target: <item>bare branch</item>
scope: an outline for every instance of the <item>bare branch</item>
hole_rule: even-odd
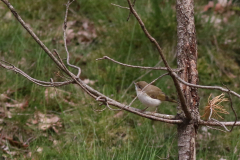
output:
[[[120,8],[126,9],[130,10],[130,8],[121,6],[116,4],[111,3],[111,5],[116,6]]]
[[[72,80],[71,81],[61,82],[53,82],[53,83],[36,80],[30,77],[25,75],[25,73],[15,67],[11,66],[3,67],[13,70],[12,68],[14,68],[15,72],[22,73],[23,76],[36,83],[42,83],[46,86],[50,85],[51,87],[54,84],[55,86],[59,86],[63,83],[75,83],[81,87],[86,93],[95,99],[100,96],[104,97],[105,99],[101,99],[98,100],[101,102],[105,102],[105,100],[106,99],[109,105],[111,105],[130,112],[146,118],[164,122],[173,124],[177,124],[182,123],[182,120],[176,120],[170,115],[171,116],[167,115],[164,116],[169,118],[168,119],[159,117],[163,115],[161,114],[156,114],[158,113],[153,114],[149,114],[149,112],[143,113],[138,109],[125,105],[114,100],[106,96],[94,89],[84,83],[80,78],[75,76],[72,72],[69,71],[66,67],[61,61],[61,59],[57,53],[59,60],[53,55],[50,51],[40,40],[35,34],[26,24],[17,13],[11,4],[6,0],[0,0],[5,3],[14,15],[16,18],[21,24],[29,33],[33,38],[40,46],[52,59],[58,66],[62,71],[72,78]],[[1,63],[1,67],[5,66],[7,66]],[[169,119],[172,118],[174,119]]]
[[[97,110],[93,108],[93,111],[100,112],[104,111],[104,109],[105,111],[107,107],[106,106],[101,110]]]
[[[222,126],[226,131],[230,132],[230,130],[228,130],[228,128],[221,122],[213,118],[210,120],[212,120],[220,124],[220,126]],[[235,124],[234,122],[233,127]]]
[[[189,86],[198,88],[207,89],[214,89],[219,90],[223,92],[229,93],[238,97],[239,99],[240,97],[240,95],[237,93],[231,90],[226,89],[218,86],[211,86],[197,85],[189,83],[180,78],[176,73],[173,73],[174,76],[182,83]]]
[[[141,90],[144,91],[145,89],[146,88],[150,85],[154,83],[159,79],[167,75],[169,75],[169,73],[166,73],[158,77],[148,84]]]
[[[60,68],[65,72],[65,71],[62,65],[54,56],[51,52],[43,43],[36,35],[28,26],[22,19],[19,14],[15,11],[14,7],[6,0],[0,0],[4,3],[5,3],[10,10],[13,14],[15,17],[21,24],[29,33],[33,38],[40,46],[50,57],[58,66]]]
[[[181,107],[184,112],[187,119],[191,120],[192,118],[189,108],[186,104],[186,101],[180,86],[179,83],[173,74],[174,73],[170,67],[165,57],[164,56],[161,48],[157,41],[150,35],[143,22],[135,10],[132,6],[132,5],[130,1],[131,0],[127,0],[129,5],[129,7],[131,11],[136,18],[145,34],[152,43],[154,43],[157,48],[158,51],[169,73],[172,78],[175,85],[176,89],[177,90],[181,105]]]
[[[142,75],[133,81],[124,92],[122,96],[120,97],[123,98],[131,87],[134,83],[136,81],[140,79],[146,75],[153,70],[149,70],[147,71]],[[160,61],[153,67],[157,67],[162,61]]]
[[[72,80],[70,80],[62,82],[50,82],[42,81],[35,79],[31,77],[27,74],[18,68],[11,64],[3,60],[0,60],[0,66],[7,69],[7,70],[11,70],[17,73],[18,73],[34,83],[41,86],[46,87],[53,87],[53,86],[57,87],[70,84],[75,82]],[[9,66],[2,63],[3,62],[9,64]]]
[[[128,15],[127,22],[129,20],[132,12],[130,10],[129,15],[129,17]],[[134,0],[132,4],[132,7],[136,6],[135,5],[136,0]]]
[[[60,63],[62,64],[63,68],[66,72],[69,72],[62,60],[56,49],[53,50],[53,52],[57,55],[57,59],[58,58]]]
[[[159,79],[169,74],[167,73],[164,74],[155,79],[144,87],[142,90],[142,93],[145,89],[146,88],[150,85],[157,81]],[[131,102],[129,105],[130,106],[131,106],[133,102],[137,99],[137,95]],[[141,111],[145,111],[148,107],[143,110]]]
[[[70,55],[69,57],[69,52],[67,46],[67,40],[66,36],[67,38],[66,34],[67,24],[67,19],[69,7],[73,1],[76,1],[74,0],[71,1],[69,0],[66,5],[66,11],[65,15],[63,28],[64,36],[64,45],[67,55],[67,65],[73,68],[78,69],[78,73],[76,77],[79,78],[80,74],[81,74],[81,70],[80,67],[78,67],[69,63]]]
[[[137,99],[137,96],[135,96],[135,98],[130,102],[129,106],[131,106],[133,102]]]
[[[221,129],[208,126],[205,127],[215,130],[218,130],[226,133],[227,132]]]
[[[230,89],[225,85],[223,84],[228,90],[229,91],[228,94],[229,96],[231,109],[233,110],[235,117],[235,122],[229,132],[233,132],[232,131],[238,119],[237,113],[236,112],[234,108],[233,107],[232,98],[230,93]]]
[[[171,120],[176,119],[175,116],[175,115],[159,114],[161,113],[152,112],[146,111],[144,113],[148,115],[152,115],[158,117],[166,119],[170,119]]]
[[[207,121],[199,120],[198,123],[200,125],[215,126],[222,126],[221,124],[222,124],[226,126],[231,126],[235,125],[236,126],[240,126],[240,121],[237,121],[236,124],[234,120],[234,122],[220,122],[222,123],[220,124],[219,122],[211,121]]]
[[[109,105],[107,99],[104,97],[100,96],[95,100],[99,101],[99,99],[104,98],[105,100],[105,102],[104,102],[100,105],[104,104],[111,110],[115,111],[119,111],[123,109],[112,109]]]
[[[114,109],[109,106],[108,102],[106,102],[106,106],[111,110],[116,111],[121,111],[123,109]]]
[[[122,65],[123,66],[134,68],[146,69],[157,70],[163,70],[167,71],[169,70],[165,67],[152,67],[138,66],[126,64],[119,62],[107,56],[104,56],[104,57],[96,59],[97,61],[100,60],[106,59],[118,64]],[[179,69],[173,69],[174,72],[178,72],[182,70],[181,68]]]
[[[173,124],[177,124],[182,123],[182,120],[173,120],[176,118],[172,118],[175,116],[167,115],[164,116],[172,119],[160,118],[163,114],[159,114],[157,113],[153,114],[148,112],[141,112],[141,110],[136,108],[131,107],[127,105],[125,105],[110,98],[106,96],[95,90],[89,86],[84,83],[83,83],[81,79],[79,79],[77,80],[78,84],[80,84],[91,93],[94,95],[98,95],[97,97],[101,96],[107,99],[109,105],[115,106],[119,108],[130,112],[146,118],[155,120],[164,122]],[[102,99],[99,99],[99,101],[103,102],[106,100]]]

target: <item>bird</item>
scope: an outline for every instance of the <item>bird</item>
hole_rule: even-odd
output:
[[[157,110],[157,106],[159,106],[160,105],[162,101],[167,101],[175,103],[177,103],[178,102],[174,100],[165,95],[165,93],[163,93],[161,89],[144,81],[140,81],[138,82],[134,82],[137,95],[137,96],[141,103],[142,103],[147,107],[141,111],[143,112],[150,107],[156,107],[155,113]]]

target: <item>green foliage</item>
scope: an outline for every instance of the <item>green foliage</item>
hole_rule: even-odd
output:
[[[25,141],[30,137],[23,132],[27,130],[35,138],[30,144],[30,149],[34,157],[40,159],[154,159],[163,158],[170,154],[170,159],[177,159],[177,137],[176,126],[155,122],[124,112],[117,116],[118,112],[111,111],[107,109],[101,113],[92,111],[94,109],[103,109],[105,106],[99,106],[96,102],[73,85],[59,88],[71,93],[69,100],[78,105],[72,106],[58,97],[47,102],[45,95],[46,89],[31,83],[23,77],[12,72],[1,69],[0,86],[0,92],[5,94],[7,90],[12,90],[11,98],[20,101],[27,99],[29,103],[27,108],[16,111],[27,115],[23,116],[15,115],[10,119],[6,119],[7,124],[17,124],[20,129]],[[72,4],[69,13],[69,21],[77,21],[74,30],[78,31],[84,21],[88,21],[94,24],[97,36],[88,46],[78,42],[76,38],[71,40],[69,44],[71,63],[80,66],[82,70],[81,78],[96,81],[92,86],[99,91],[123,103],[130,103],[135,95],[134,86],[123,96],[124,92],[133,81],[147,71],[120,66],[107,60],[95,61],[105,55],[121,62],[135,65],[154,66],[161,60],[156,49],[149,41],[132,15],[129,21],[126,20],[130,11],[112,6],[111,3],[127,6],[127,2],[116,0],[78,0]],[[239,68],[240,58],[239,37],[240,23],[238,15],[234,14],[228,19],[228,23],[222,22],[216,26],[211,20],[215,17],[223,19],[225,14],[218,14],[213,11],[202,13],[202,6],[206,4],[201,1],[196,3],[195,15],[198,49],[198,70],[201,84],[210,85],[219,85],[226,84],[232,89],[239,93]],[[64,80],[55,74],[58,70],[51,60],[14,18],[10,17],[1,19],[0,35],[0,57],[15,65],[36,79],[47,81],[52,78],[56,81]],[[67,1],[23,0],[19,1],[13,0],[11,2],[20,15],[33,29],[50,50],[57,49],[62,58],[66,57],[62,41],[62,26],[65,10],[63,3]],[[143,20],[150,33],[155,37],[160,44],[167,59],[173,68],[177,66],[175,54],[177,39],[176,19],[174,1],[142,0],[137,0],[135,8]],[[197,145],[197,159],[219,159],[223,157],[236,160],[238,155],[234,152],[235,146],[239,150],[240,145],[238,142],[239,132],[237,128],[230,134],[225,134],[211,129],[206,133],[200,130]],[[30,128],[26,124],[36,110],[46,113],[56,113],[62,119],[64,128],[57,134],[53,131],[43,131]],[[155,83],[168,95],[177,98],[173,83],[169,77],[165,77]],[[210,92],[215,96],[222,93],[214,91],[199,90],[201,100],[200,107],[201,114]],[[176,114],[176,106],[166,102],[159,109],[159,113]],[[163,73],[163,71],[152,71],[141,79],[149,82]],[[4,18],[9,10],[1,3],[4,8],[0,10],[0,14]],[[233,114],[229,108],[230,115],[224,116],[225,120],[233,120]],[[132,107],[143,108],[139,101],[135,101]],[[43,153],[35,152],[39,147],[43,148]],[[239,102],[234,97],[233,102],[236,107]],[[5,130],[11,132],[12,128],[8,125]],[[210,137],[203,137],[209,133]]]

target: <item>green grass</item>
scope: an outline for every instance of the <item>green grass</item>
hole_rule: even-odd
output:
[[[10,71],[1,69],[0,86],[0,93],[5,93],[10,90],[9,97],[20,102],[27,99],[29,103],[27,108],[10,111],[25,114],[23,115],[14,115],[10,118],[4,118],[4,132],[13,133],[16,138],[22,136],[25,142],[30,136],[35,138],[30,142],[29,149],[35,159],[109,159],[125,160],[140,159],[145,160],[163,158],[170,154],[170,159],[177,159],[177,135],[176,126],[159,122],[154,122],[126,112],[119,118],[113,118],[117,112],[106,110],[100,113],[92,110],[105,108],[99,105],[74,85],[65,86],[59,88],[72,93],[71,94],[67,99],[78,105],[72,106],[62,100],[62,97],[56,97],[47,101],[45,97],[45,88],[33,84],[23,77]],[[133,86],[122,99],[122,95],[131,82],[147,71],[124,67],[105,60],[99,61],[94,60],[105,55],[121,62],[135,65],[152,66],[156,65],[160,59],[156,49],[145,36],[132,14],[127,23],[128,11],[111,5],[111,3],[127,6],[126,1],[114,0],[99,1],[95,0],[78,0],[72,4],[69,14],[69,21],[77,21],[74,30],[78,31],[82,23],[87,20],[94,24],[97,36],[88,46],[78,43],[77,39],[73,39],[69,44],[70,56],[70,62],[82,68],[81,79],[97,80],[93,88],[123,103],[130,103],[136,94]],[[198,70],[201,84],[210,85],[219,85],[226,84],[235,91],[239,93],[239,59],[240,49],[238,44],[240,40],[238,32],[240,28],[239,11],[230,17],[228,23],[221,23],[217,29],[210,21],[205,21],[204,16],[224,18],[226,13],[217,14],[212,11],[202,13],[201,6],[207,4],[202,1],[196,3],[195,15],[198,47]],[[20,68],[32,77],[49,82],[51,77],[56,81],[64,80],[55,75],[58,70],[56,66],[31,37],[13,17],[1,19],[0,35],[0,57]],[[62,24],[65,11],[64,5],[65,1],[20,1],[14,0],[10,1],[21,16],[33,29],[50,50],[57,49],[62,58],[66,57],[62,41]],[[167,59],[173,68],[176,67],[175,53],[176,49],[176,20],[174,2],[160,2],[156,0],[145,1],[137,0],[136,8],[150,32],[160,44]],[[208,138],[200,128],[197,143],[197,159],[218,159],[222,157],[228,159],[238,159],[239,147],[239,130],[237,126],[232,133],[224,133],[213,130],[207,130],[211,134]],[[32,117],[36,110],[48,114],[56,114],[61,118],[63,125],[58,134],[51,130],[44,132],[26,125],[28,119]],[[167,94],[176,99],[177,95],[170,77],[165,77],[155,83]],[[222,93],[215,91],[199,90],[200,99],[200,109],[201,113],[211,92],[215,96]],[[176,106],[169,103],[163,103],[159,109],[159,113],[176,114]],[[141,79],[149,82],[165,72],[163,71],[152,71]],[[230,115],[224,116],[225,120],[234,120],[233,112],[226,105]],[[0,16],[4,17],[9,10],[1,3],[4,8],[0,10]],[[239,103],[238,98],[233,98],[234,106],[238,113],[240,111],[237,107]],[[135,101],[132,107],[143,108],[139,101]],[[17,158],[25,159],[22,151]],[[35,152],[40,147],[44,149],[42,153]],[[15,157],[4,154],[11,159]],[[233,153],[236,147],[238,152]],[[15,133],[13,128],[17,128]]]

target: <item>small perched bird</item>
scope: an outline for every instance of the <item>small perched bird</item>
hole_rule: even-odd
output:
[[[144,81],[140,81],[136,83],[134,83],[138,98],[145,106],[147,106],[146,108],[141,111],[145,111],[148,107],[156,107],[161,104],[162,101],[167,101],[176,103],[178,102],[174,100],[165,95],[161,90],[161,89],[153,85],[151,85]],[[157,107],[155,111],[156,113],[157,109]]]

